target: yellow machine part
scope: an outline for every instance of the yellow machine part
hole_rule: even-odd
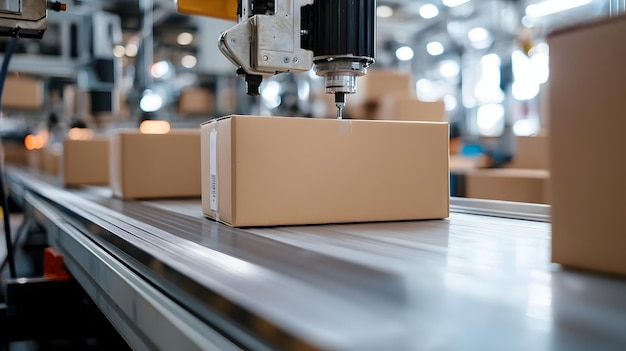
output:
[[[199,15],[230,20],[237,20],[237,14],[238,0],[178,0],[177,3],[178,11],[187,14]]]

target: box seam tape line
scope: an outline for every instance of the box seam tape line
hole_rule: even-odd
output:
[[[218,195],[217,158],[217,123],[214,119],[210,124],[211,128],[209,144],[210,159],[209,166],[209,178],[210,182],[209,191],[209,197],[210,209],[214,214],[215,220],[219,222],[220,220],[219,216]]]

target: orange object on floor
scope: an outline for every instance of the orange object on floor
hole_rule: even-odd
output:
[[[52,247],[49,247],[44,250],[44,277],[48,279],[55,280],[67,280],[72,278],[70,274],[66,269],[64,265],[64,260],[62,255]]]

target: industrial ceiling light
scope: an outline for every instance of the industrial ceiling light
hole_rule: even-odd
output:
[[[401,61],[408,61],[410,60],[414,57],[414,53],[413,49],[407,46],[399,47],[396,51],[396,57]]]
[[[451,60],[446,60],[441,62],[439,69],[441,75],[446,78],[452,78],[457,76],[460,72],[460,68],[459,64],[455,61]]]
[[[394,11],[390,6],[382,5],[377,7],[377,16],[383,18],[388,18],[392,16],[393,16]]]
[[[560,12],[572,9],[586,5],[591,3],[593,0],[548,0],[527,6],[526,10],[526,14],[531,17],[539,17],[551,15]]]
[[[190,69],[195,67],[197,64],[197,58],[193,55],[186,55],[182,57],[181,61],[181,65],[186,68]]]
[[[126,52],[126,50],[124,46],[120,45],[116,45],[113,50],[113,53],[115,57],[120,58],[124,56]]]
[[[442,0],[442,2],[445,6],[450,7],[455,7],[466,3],[470,1],[471,0]]]
[[[422,18],[426,19],[430,19],[435,17],[439,15],[439,12],[438,7],[432,4],[425,4],[419,8],[419,14]]]
[[[170,132],[171,128],[170,123],[164,120],[146,120],[141,123],[139,128],[142,134],[166,134]]]
[[[180,45],[185,46],[190,45],[193,41],[193,36],[191,33],[187,32],[181,32],[177,37],[177,43]]]
[[[471,29],[468,33],[468,38],[473,42],[480,42],[488,39],[489,37],[489,32],[486,28],[482,27],[478,27]]]
[[[437,56],[443,54],[444,50],[444,47],[442,43],[437,41],[432,41],[427,44],[426,47],[427,52],[432,56]]]

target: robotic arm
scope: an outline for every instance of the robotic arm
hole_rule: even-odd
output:
[[[325,78],[326,92],[335,95],[335,102],[338,109],[338,117],[342,119],[342,112],[345,105],[345,94],[356,93],[356,77],[365,74],[368,66],[374,62],[376,34],[376,0],[208,0],[178,0],[178,10],[183,13],[198,14],[227,19],[237,20],[237,24],[219,37],[219,49],[238,68],[237,73],[246,79],[249,95],[258,95],[261,82],[264,77],[286,72],[301,72],[310,70],[315,65],[317,75]]]
[[[42,39],[47,26],[46,18],[48,9],[55,11],[66,11],[66,5],[57,1],[53,2],[44,0],[2,0],[0,3],[0,36],[7,36]]]

